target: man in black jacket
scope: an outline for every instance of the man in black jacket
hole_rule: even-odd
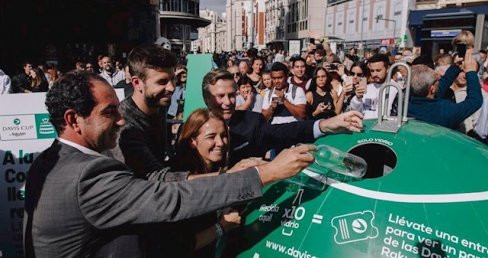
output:
[[[221,113],[224,118],[228,123],[230,131],[230,165],[234,164],[243,159],[251,157],[263,157],[268,150],[273,148],[278,149],[287,148],[298,143],[309,143],[314,142],[316,138],[332,133],[339,133],[345,131],[359,132],[362,128],[362,114],[356,111],[347,112],[326,120],[308,121],[300,121],[284,124],[271,125],[265,119],[262,114],[248,111],[235,111],[236,95],[236,85],[234,82],[232,74],[226,71],[217,70],[209,72],[204,78],[202,85],[203,97],[208,108],[215,112]]]
[[[27,61],[23,63],[23,70],[25,71],[17,75],[12,78],[12,83],[10,91],[10,93],[24,93],[26,89],[30,89],[31,83],[30,73],[33,68],[32,63],[33,62]]]

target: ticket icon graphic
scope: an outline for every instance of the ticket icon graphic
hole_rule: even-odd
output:
[[[356,212],[337,216],[331,219],[331,225],[335,228],[336,232],[335,231],[334,239],[337,244],[343,244],[376,238],[378,235],[378,229],[373,225],[374,215],[372,211],[366,210],[368,211]]]

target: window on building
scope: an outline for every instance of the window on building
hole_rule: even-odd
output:
[[[384,10],[383,6],[380,5],[376,10],[376,14],[374,17],[374,26],[376,31],[379,31],[384,29],[385,27],[384,21],[382,20],[380,20],[384,18]],[[377,21],[379,22],[376,22]]]
[[[308,19],[308,0],[305,0],[305,19]]]
[[[188,9],[189,1],[187,0],[182,0],[182,7],[181,11],[187,13],[188,13]]]
[[[397,1],[394,6],[394,9],[393,18],[396,22],[397,27],[401,27],[401,23],[402,5],[402,1]]]

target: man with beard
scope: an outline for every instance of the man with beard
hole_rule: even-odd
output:
[[[124,99],[120,105],[120,111],[126,122],[120,133],[119,145],[123,155],[125,164],[134,170],[135,175],[144,178],[147,174],[165,167],[164,156],[166,143],[166,127],[165,123],[166,113],[165,107],[170,105],[172,94],[175,89],[173,83],[175,76],[175,69],[177,62],[176,57],[168,51],[153,45],[148,45],[135,48],[128,56],[128,60],[129,72],[132,76],[131,81],[134,91],[131,97]]]
[[[366,93],[362,97],[354,96],[351,100],[350,105],[350,109],[363,112],[364,116],[364,119],[375,119],[378,117],[379,89],[383,84],[385,82],[389,66],[389,60],[387,56],[383,54],[376,54],[368,60],[368,67],[370,71],[370,80],[373,82],[369,84],[368,83]],[[396,88],[391,87],[389,91],[389,106],[388,110],[391,111],[394,100],[397,94]]]

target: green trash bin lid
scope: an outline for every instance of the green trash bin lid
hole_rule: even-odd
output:
[[[405,124],[396,134],[372,131],[374,120],[366,120],[364,133],[332,135],[318,139],[315,144],[327,144],[339,149],[364,157],[369,164],[366,179],[328,185],[323,191],[301,188],[287,182],[279,182],[265,187],[263,198],[249,204],[244,229],[244,236],[239,257],[349,257],[488,257],[488,148],[481,144],[457,132],[441,127],[413,120]],[[320,169],[314,164],[308,169]]]

